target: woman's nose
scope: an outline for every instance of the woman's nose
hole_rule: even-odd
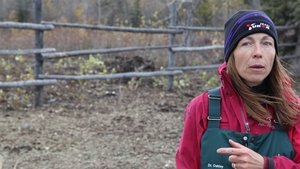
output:
[[[254,48],[253,55],[253,57],[262,57],[262,48],[260,44],[256,44]]]

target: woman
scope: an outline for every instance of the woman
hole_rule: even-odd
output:
[[[241,169],[292,169],[300,168],[300,99],[296,96],[291,87],[291,79],[278,58],[278,36],[273,22],[265,13],[260,11],[251,10],[249,11],[240,11],[233,15],[225,24],[225,43],[224,48],[225,62],[219,67],[218,72],[222,82],[221,87],[202,94],[193,99],[186,108],[184,126],[179,146],[176,155],[176,165],[178,169],[226,169],[230,168]]]

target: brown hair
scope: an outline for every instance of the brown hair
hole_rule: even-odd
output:
[[[234,57],[230,56],[227,65],[227,70],[229,74],[234,87],[238,92],[242,98],[245,104],[248,113],[251,117],[259,122],[266,124],[270,123],[267,119],[271,116],[264,105],[269,105],[273,107],[275,111],[277,118],[279,122],[282,127],[287,128],[292,127],[297,121],[299,117],[300,111],[300,106],[298,102],[297,97],[291,87],[292,80],[287,70],[284,68],[279,59],[278,56],[275,57],[273,67],[270,73],[266,79],[265,78],[265,83],[269,86],[268,90],[269,90],[266,94],[262,94],[254,93],[248,85],[244,81],[239,75],[236,68]]]

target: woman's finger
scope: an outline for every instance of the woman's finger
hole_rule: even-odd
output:
[[[237,148],[241,148],[246,147],[241,144],[230,139],[229,138],[229,142],[231,146]]]
[[[219,148],[218,150],[217,148],[217,153],[221,154],[234,155],[239,155],[240,153],[240,151],[236,148]]]

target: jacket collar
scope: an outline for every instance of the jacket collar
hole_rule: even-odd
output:
[[[227,65],[225,61],[224,63],[219,66],[218,71],[218,75],[221,81],[222,86],[225,90],[223,91],[227,94],[225,95],[232,95],[236,92],[231,81],[230,75],[227,72]]]

